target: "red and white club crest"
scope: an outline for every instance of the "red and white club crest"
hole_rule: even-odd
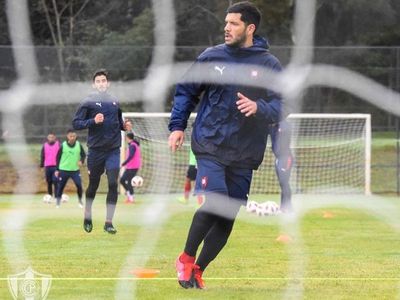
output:
[[[207,176],[203,176],[201,180],[201,184],[203,189],[205,189],[207,186],[208,182],[208,178]]]

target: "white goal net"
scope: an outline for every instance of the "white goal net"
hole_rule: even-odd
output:
[[[337,193],[361,193],[370,194],[371,127],[370,114],[291,114],[288,118],[292,128],[291,148],[294,156],[294,162],[290,182],[293,193],[302,194]],[[157,185],[169,179],[169,193],[176,193],[182,192],[189,160],[189,153],[191,130],[191,124],[194,120],[196,115],[192,114],[185,132],[185,142],[183,148],[173,154],[169,151],[167,142],[169,134],[168,125],[170,113],[124,113],[124,117],[133,120],[133,131],[141,146],[143,165],[139,173],[144,179],[145,184],[138,192],[153,192],[157,190]],[[275,159],[271,149],[271,139],[269,138],[267,147],[262,165],[254,174],[251,189],[251,194],[262,194],[281,193],[274,168]],[[125,144],[123,144],[121,153],[124,155]]]

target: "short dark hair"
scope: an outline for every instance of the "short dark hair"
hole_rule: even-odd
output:
[[[259,26],[261,19],[261,13],[259,9],[252,3],[248,1],[242,1],[231,5],[227,10],[227,13],[240,13],[241,15],[241,19],[246,25],[253,24],[255,25],[255,32],[256,32]]]
[[[129,139],[134,140],[134,134],[132,132],[128,132],[126,135]]]
[[[71,128],[67,130],[67,134],[71,133],[75,133],[77,132],[73,129]]]
[[[99,69],[95,71],[93,75],[92,80],[95,81],[95,78],[98,76],[104,75],[107,79],[108,81],[109,79],[109,74],[107,70],[105,69]]]

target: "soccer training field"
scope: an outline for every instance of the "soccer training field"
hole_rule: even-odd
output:
[[[0,299],[12,299],[8,286],[7,276],[22,272],[30,265],[36,272],[53,276],[48,299],[303,299],[394,299],[400,296],[400,241],[399,237],[400,209],[398,198],[317,196],[294,200],[302,218],[269,217],[261,218],[241,211],[228,245],[204,273],[207,290],[184,290],[178,284],[175,277],[174,261],[183,247],[195,204],[183,205],[176,201],[176,196],[165,197],[144,195],[138,195],[139,204],[132,205],[118,204],[114,225],[119,230],[115,236],[104,233],[102,229],[105,211],[105,195],[99,195],[94,206],[94,230],[89,235],[82,230],[82,209],[78,208],[76,198],[71,196],[70,202],[57,209],[52,205],[42,203],[41,196],[4,196],[0,197],[1,240],[0,255]],[[160,270],[158,277],[151,279],[137,279],[129,272],[140,266]],[[276,240],[280,234],[287,234],[290,239],[286,244]]]

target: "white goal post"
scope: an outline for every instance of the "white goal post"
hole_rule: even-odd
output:
[[[290,181],[293,193],[309,194],[330,193],[354,193],[370,195],[371,191],[371,114],[318,114],[308,113],[306,114],[292,114],[288,116],[288,120],[292,127],[292,133],[291,148],[295,158]],[[139,173],[144,179],[144,186],[137,192],[152,193],[157,182],[169,177],[169,193],[181,193],[188,165],[191,130],[191,125],[197,114],[191,114],[185,134],[185,142],[183,148],[173,154],[168,150],[168,124],[171,113],[138,113],[130,112],[122,114],[124,118],[133,120],[133,131],[141,146],[143,165]],[[268,142],[263,162],[258,170],[254,172],[251,194],[280,193],[280,189],[276,177],[274,166],[275,160],[271,150],[270,138]],[[121,159],[125,159],[125,139],[123,138],[121,153]],[[165,166],[166,162],[169,166]]]

